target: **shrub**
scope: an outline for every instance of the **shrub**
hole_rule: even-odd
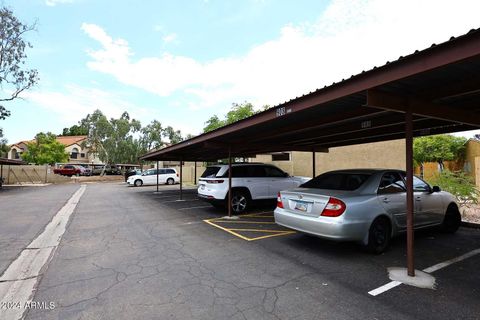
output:
[[[432,185],[436,185],[455,196],[459,205],[468,207],[471,205],[478,204],[480,193],[476,187],[473,178],[472,178],[461,171],[452,172],[448,170],[443,171],[429,180]]]

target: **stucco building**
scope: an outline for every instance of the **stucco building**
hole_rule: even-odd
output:
[[[69,156],[68,163],[101,163],[101,161],[97,158],[95,153],[91,152],[90,148],[87,146],[83,146],[87,136],[84,135],[80,136],[57,136],[56,139],[57,141],[65,146],[65,151]],[[36,140],[32,140],[28,141],[22,141],[15,144],[11,145],[8,154],[8,159],[21,159],[21,154],[28,149],[27,143],[33,142]]]

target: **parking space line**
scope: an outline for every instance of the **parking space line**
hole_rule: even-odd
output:
[[[428,273],[432,273],[448,266],[454,263],[459,262],[466,259],[476,255],[480,253],[480,248],[479,248],[458,257],[442,262],[435,265],[422,270],[424,272]],[[376,296],[393,288],[400,285],[403,282],[396,281],[392,281],[380,287],[370,291],[367,293],[373,296]]]
[[[228,220],[223,217],[215,218],[205,220],[203,221],[215,227],[225,231],[235,236],[247,241],[253,241],[273,237],[293,234],[297,231],[289,230],[261,229],[261,225],[275,225],[271,211],[265,211],[263,212],[258,212],[240,215],[237,216],[239,220]],[[249,233],[259,233],[264,235],[251,237],[239,233]],[[241,224],[249,225],[254,228],[238,228]],[[231,224],[236,224],[237,228],[232,228],[226,227]],[[264,220],[258,218],[269,218]]]
[[[275,233],[283,233],[287,231],[283,230],[277,230],[259,229],[254,229],[236,228],[228,228],[229,230],[234,231],[254,232],[258,232]]]
[[[178,199],[176,200],[163,201],[162,203],[169,203],[183,201],[181,202],[197,201],[200,199],[190,199],[192,200],[186,199]]]
[[[285,235],[293,234],[297,232],[294,231],[285,231],[281,233],[270,234],[272,235],[266,235],[258,237],[252,238],[248,238],[250,239],[249,241],[261,240],[262,239],[278,236]]]
[[[179,210],[189,210],[194,209],[207,208],[211,208],[211,206],[209,205],[207,206],[199,206],[191,207],[176,209]]]
[[[202,220],[205,222],[215,227],[227,232],[240,238],[247,241],[250,241],[250,239],[228,229],[220,226],[216,224],[211,222],[207,219],[208,220]]]
[[[226,223],[232,223],[249,224],[275,224],[275,222],[265,221],[244,221],[226,220],[215,220],[215,222]]]

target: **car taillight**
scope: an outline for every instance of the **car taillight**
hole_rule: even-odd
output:
[[[341,215],[345,212],[346,208],[346,204],[342,201],[338,199],[331,197],[330,198],[327,204],[321,214],[321,216],[333,217],[337,217]]]
[[[283,203],[282,201],[280,191],[277,196],[277,207],[280,208],[284,208]]]
[[[176,173],[176,176],[179,177],[179,173]]]
[[[208,183],[215,184],[219,184],[224,182],[224,180],[220,180],[222,179],[218,180],[204,180]]]

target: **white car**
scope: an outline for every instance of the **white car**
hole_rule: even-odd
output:
[[[279,191],[298,187],[301,184],[311,179],[308,177],[295,177],[291,176],[275,166],[261,163],[237,163],[232,165],[232,195],[231,206],[234,213],[244,213],[250,206],[252,200],[276,199],[277,195]],[[199,180],[198,194],[199,198],[210,203],[216,207],[225,207],[228,200],[229,176],[228,169],[228,165],[215,165],[207,167]]]
[[[180,181],[178,172],[173,168],[160,168],[160,169],[149,169],[145,171],[140,175],[135,175],[128,177],[127,182],[128,185],[132,185],[137,187],[144,185],[157,185],[157,170],[158,170],[158,184],[167,184],[172,185]]]

